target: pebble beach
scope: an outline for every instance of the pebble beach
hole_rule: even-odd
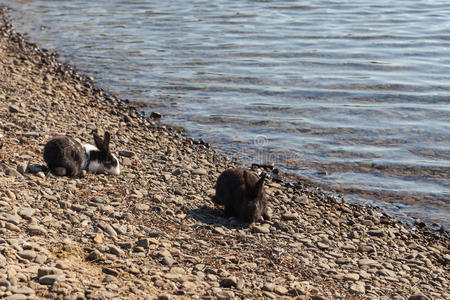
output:
[[[154,119],[141,116],[137,107],[98,87],[93,78],[79,74],[72,66],[61,63],[56,54],[39,48],[14,30],[8,19],[7,8],[0,11],[0,129],[2,146],[0,150],[0,298],[9,299],[349,299],[450,299],[450,257],[448,232],[433,230],[425,225],[413,227],[403,223],[370,206],[351,204],[309,183],[287,181],[271,173],[266,183],[270,220],[250,225],[242,224],[233,218],[225,218],[221,207],[216,206],[211,199],[217,177],[225,170],[236,165],[204,143],[182,135],[179,131]],[[57,135],[70,135],[82,142],[93,143],[92,131],[111,132],[111,151],[119,157],[121,168],[120,176],[86,173],[80,178],[56,177],[47,172],[43,158],[45,142]],[[255,172],[268,171],[256,168]]]

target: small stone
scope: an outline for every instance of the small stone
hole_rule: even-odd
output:
[[[41,134],[40,132],[32,131],[33,132],[29,132],[23,133],[23,136],[29,138],[34,137],[32,138],[36,138],[42,135]]]
[[[89,261],[98,261],[103,260],[103,256],[98,250],[94,249],[86,256],[86,260]]]
[[[350,290],[356,293],[366,294],[365,293],[365,286],[364,282],[356,282],[350,286]]]
[[[208,173],[205,169],[201,168],[196,169],[192,170],[192,174],[195,175],[207,175]]]
[[[118,243],[118,246],[123,249],[131,249],[133,247],[133,243],[129,241],[125,241],[127,242],[122,242]]]
[[[237,281],[236,277],[232,276],[231,276],[229,277],[228,277],[221,279],[220,284],[220,286],[225,288],[236,287],[237,285]]]
[[[149,238],[145,238],[138,240],[138,242],[136,244],[137,247],[141,247],[145,249],[148,249],[150,244]]]
[[[117,233],[113,228],[111,225],[107,224],[103,228],[105,232],[109,235],[114,238],[115,237],[117,237]]]
[[[103,273],[114,276],[118,276],[119,274],[119,272],[113,269],[107,267],[103,267],[102,270]]]
[[[197,285],[193,282],[189,281],[185,281],[184,283],[183,281],[182,288],[186,290],[191,291],[195,290],[197,287]]]
[[[224,235],[225,233],[224,229],[221,227],[214,227],[212,231],[213,231],[213,233]]]
[[[11,168],[7,168],[5,171],[5,174],[9,176],[20,178],[23,177],[17,170]]]
[[[378,265],[380,264],[376,261],[371,259],[361,259],[358,261],[358,265],[361,266],[367,265],[369,266],[373,266]]]
[[[317,245],[318,248],[322,250],[325,250],[329,248],[329,245],[326,244],[322,242],[318,242]]]
[[[136,153],[129,151],[119,151],[119,155],[124,157],[131,158],[136,155],[134,154]]]
[[[44,264],[47,260],[47,256],[42,254],[38,254],[40,255],[37,255],[34,261],[35,263],[40,264]]]
[[[408,300],[429,300],[429,298],[421,294],[415,294],[417,295],[413,295],[408,298]]]
[[[172,257],[168,256],[163,256],[161,263],[164,265],[171,266],[175,263],[175,261]]]
[[[54,275],[49,275],[43,276],[39,278],[39,283],[42,284],[48,285],[52,285],[56,282],[63,281],[65,280],[65,275],[63,274],[52,274]]]
[[[133,161],[130,158],[126,157],[122,157],[122,163],[120,163],[124,166],[132,166]]]
[[[4,219],[6,221],[11,223],[15,225],[19,225],[21,221],[21,218],[17,215],[13,215],[9,214],[11,215],[6,215]]]
[[[6,195],[10,200],[15,201],[16,201],[17,198],[16,197],[15,193],[11,192],[13,191],[7,190],[6,191]]]
[[[43,228],[37,225],[30,225],[28,228],[28,232],[32,235],[46,235],[47,233],[47,231]]]
[[[18,213],[21,217],[28,220],[31,219],[35,212],[36,211],[32,208],[28,208],[26,206],[25,208],[21,208]]]
[[[162,117],[162,115],[160,113],[152,111],[150,115],[150,118],[155,119],[161,119]]]
[[[30,295],[35,293],[36,292],[32,289],[28,287],[13,287],[9,290],[15,294],[21,294]]]
[[[56,269],[58,268],[46,267],[42,267],[38,269],[38,275],[37,273],[38,278],[48,275],[63,274],[62,270]]]
[[[370,230],[369,233],[370,235],[379,237],[383,237],[385,234],[383,230]]]
[[[172,173],[173,176],[177,176],[181,174],[181,170],[182,169],[179,168],[175,169]]]
[[[161,294],[163,295],[159,295],[157,299],[158,300],[169,300],[171,299],[170,295],[166,294]]]
[[[13,105],[9,105],[9,112],[12,113],[18,113],[20,110],[18,106]]]
[[[135,205],[136,209],[140,211],[148,211],[150,207],[149,206],[149,205],[143,203],[139,203]]]
[[[278,297],[273,293],[268,291],[264,291],[263,294],[264,296],[270,299],[277,299]]]
[[[104,241],[104,235],[101,233],[97,233],[93,239],[95,243],[100,244],[102,244]]]
[[[34,250],[24,250],[18,253],[18,255],[22,258],[29,260],[34,260],[36,258],[37,254]]]
[[[27,172],[28,166],[28,162],[23,162],[18,164],[16,169],[19,173],[24,174]]]
[[[261,233],[266,234],[270,233],[270,225],[268,224],[265,224],[261,225],[254,225],[252,228],[253,231],[257,233]]]
[[[284,296],[282,295],[286,295],[288,292],[288,291],[285,287],[281,286],[277,286],[279,285],[275,286],[274,290],[273,291],[278,294]]]
[[[298,214],[296,213],[286,212],[288,213],[284,213],[282,216],[284,220],[297,220],[298,218]]]
[[[71,204],[71,209],[78,212],[81,212],[87,209],[86,208],[84,205],[78,204],[73,204],[72,206]]]
[[[24,300],[28,299],[28,296],[27,296],[23,294],[14,294],[9,296],[3,299],[7,300]]]
[[[5,225],[6,229],[13,231],[19,232],[20,230],[21,229],[17,226],[11,223],[6,223]]]
[[[344,279],[347,280],[354,281],[358,281],[360,277],[360,275],[355,273],[348,273],[344,275]]]
[[[124,255],[124,251],[117,247],[113,245],[110,245],[109,248],[109,253],[113,254],[120,257]]]

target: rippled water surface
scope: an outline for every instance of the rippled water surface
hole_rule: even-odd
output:
[[[150,103],[153,109],[163,113],[165,122],[184,127],[194,136],[212,143],[217,148],[247,162],[273,162],[299,175],[346,193],[346,198],[387,206],[392,213],[450,224],[450,7],[449,1],[248,1],[219,0],[199,1],[11,1],[2,2],[14,9],[12,16],[18,31],[28,33],[31,39],[46,48],[59,51],[63,60],[94,76],[101,84],[125,98]]]

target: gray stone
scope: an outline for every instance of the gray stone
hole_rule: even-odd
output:
[[[298,215],[297,213],[287,212],[288,213],[284,213],[282,216],[284,220],[296,220],[298,219]]]
[[[125,157],[130,158],[136,155],[134,154],[136,153],[129,151],[119,151],[119,155]]]
[[[358,261],[358,265],[360,266],[364,266],[366,265],[371,266],[375,266],[380,264],[376,261],[371,259],[361,259]]]
[[[19,178],[23,178],[23,176],[16,170],[11,168],[7,168],[5,172],[6,175]]]
[[[21,221],[21,218],[17,215],[7,214],[9,215],[7,215],[3,218],[2,219],[15,225],[19,225]]]
[[[38,275],[37,273],[38,278],[48,275],[52,275],[59,274],[59,275],[63,274],[62,270],[56,268],[50,267],[42,267],[38,269]]]
[[[175,260],[170,256],[163,256],[161,262],[163,265],[172,266],[175,262]]]
[[[429,298],[424,295],[420,294],[415,294],[417,295],[413,295],[408,298],[408,300],[429,300]]]
[[[317,245],[318,248],[322,250],[325,250],[329,248],[329,245],[326,244],[322,242],[318,242]]]
[[[379,237],[383,237],[385,234],[383,230],[379,229],[375,230],[370,230],[369,233],[370,235]]]
[[[18,164],[16,169],[19,173],[24,174],[27,172],[28,166],[28,162],[23,162]]]
[[[261,225],[254,225],[252,228],[253,231],[257,233],[262,233],[266,234],[270,233],[270,228],[269,224],[265,224]]]
[[[28,226],[28,232],[32,235],[46,235],[47,233],[46,229],[42,228],[41,226],[35,225],[32,225]]]
[[[358,293],[365,294],[365,286],[364,282],[356,282],[350,286],[350,290],[353,292]]]
[[[118,276],[119,274],[119,272],[111,268],[105,267],[103,267],[102,270],[103,273],[114,276]]]
[[[87,210],[85,209],[87,208],[83,205],[77,204],[72,204],[70,208],[75,211],[80,212]]]
[[[150,244],[149,238],[144,238],[139,240],[138,240],[136,244],[136,246],[141,247],[145,249],[148,249]]]
[[[39,283],[41,284],[48,285],[52,285],[56,282],[64,281],[65,279],[65,275],[63,274],[54,274],[50,275],[46,275],[39,278]]]
[[[94,249],[86,256],[86,260],[89,261],[100,261],[104,259],[103,256],[98,250]]]
[[[223,277],[220,281],[220,286],[225,288],[236,287],[237,287],[237,281],[236,277],[232,276],[224,278]]]
[[[192,170],[192,174],[195,175],[207,175],[208,173],[206,169],[202,168],[200,168]]]
[[[21,217],[28,220],[31,219],[35,212],[35,209],[26,207],[24,207],[20,209],[18,213]]]
[[[275,287],[273,291],[278,294],[284,296],[282,295],[286,295],[288,292],[288,290],[283,286],[278,285],[276,286]]]
[[[27,296],[23,294],[15,294],[8,296],[3,299],[8,300],[24,300],[28,299],[28,296]]]
[[[9,105],[9,107],[8,108],[10,113],[17,113],[21,111],[18,106],[14,105]]]
[[[37,255],[37,253],[33,250],[22,250],[24,251],[20,251],[18,254],[20,257],[31,261],[35,259]]]
[[[119,256],[119,257],[124,255],[124,251],[117,247],[113,245],[110,245],[109,248],[109,253],[113,254],[117,256]]]
[[[360,279],[360,275],[355,273],[348,273],[344,275],[344,279],[347,280],[354,281],[358,281]]]
[[[117,233],[113,228],[111,225],[108,224],[103,227],[105,228],[103,228],[106,233],[112,237],[117,237]]]
[[[30,131],[30,132],[23,133],[23,136],[29,138],[31,137],[36,138],[42,135],[40,134],[42,133],[34,131]]]
[[[35,293],[36,292],[32,289],[28,287],[13,287],[9,290],[15,294],[21,294],[30,295]]]

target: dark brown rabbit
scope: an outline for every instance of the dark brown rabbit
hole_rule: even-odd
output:
[[[252,171],[242,168],[233,168],[225,171],[218,177],[216,185],[216,194],[213,199],[216,203],[224,205],[225,215],[229,217],[233,216],[237,218],[241,221],[251,223],[267,217],[267,202],[264,189],[264,180],[266,175],[264,172],[259,179]]]

